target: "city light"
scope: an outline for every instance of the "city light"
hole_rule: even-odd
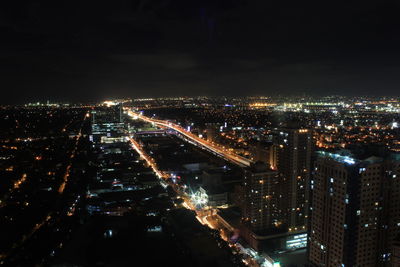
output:
[[[207,205],[208,201],[208,196],[204,190],[199,190],[190,195],[191,200],[196,207],[204,207]]]
[[[400,266],[400,60],[400,1],[296,1],[137,1],[3,1],[0,23],[1,32],[0,165],[0,266],[189,266],[264,267],[297,266],[329,267],[372,266]]]

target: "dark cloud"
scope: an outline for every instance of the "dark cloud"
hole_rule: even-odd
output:
[[[399,5],[397,1],[300,1],[294,2],[259,0],[194,0],[164,0],[84,1],[32,1],[28,3],[13,1],[3,1],[0,5],[0,28],[2,35],[0,46],[0,84],[3,95],[1,103],[37,101],[42,99],[84,101],[121,96],[131,97],[181,95],[228,95],[267,94],[278,92],[289,94],[309,93],[318,94],[335,93],[358,94],[396,94],[399,86],[398,70],[400,37]]]

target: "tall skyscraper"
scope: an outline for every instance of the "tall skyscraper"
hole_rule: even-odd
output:
[[[308,211],[308,192],[310,177],[313,151],[313,147],[312,131],[307,129],[280,129],[277,134],[278,137],[276,143],[278,144],[277,161],[277,168],[282,177],[280,181],[280,185],[279,192],[281,196],[279,206],[283,215],[286,217],[285,221],[290,231],[306,230]]]
[[[244,199],[244,220],[249,224],[251,231],[261,231],[272,227],[279,221],[279,217],[276,192],[277,192],[278,178],[279,176],[277,172],[270,169],[268,165],[261,162],[257,162],[245,170],[244,185],[245,196]]]
[[[242,192],[243,194],[242,202],[240,205],[242,212],[242,222],[241,235],[254,249],[258,250],[260,241],[258,237],[282,232],[281,225],[281,220],[278,205],[278,201],[277,188],[279,180],[279,173],[271,169],[268,165],[261,162],[256,162],[256,163],[245,169],[243,188]]]
[[[395,238],[400,232],[400,160],[391,156],[377,157],[373,156],[365,157],[319,152],[315,164],[314,176],[311,182],[312,198],[310,227],[309,232],[309,260],[312,266],[386,266],[389,261]]]

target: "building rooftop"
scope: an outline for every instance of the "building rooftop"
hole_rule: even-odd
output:
[[[249,167],[249,170],[253,172],[254,173],[261,173],[265,172],[274,171],[270,168],[269,164],[266,164],[260,161],[259,161],[257,162],[256,162]]]
[[[317,155],[322,156],[329,157],[339,162],[351,165],[357,164],[362,162],[371,164],[383,161],[387,159],[394,160],[400,160],[400,153],[395,153],[388,151],[386,147],[380,146],[357,146],[349,150],[343,149],[335,151],[317,151]]]
[[[346,155],[342,155],[338,153],[333,153],[322,151],[317,151],[317,154],[321,156],[328,157],[333,159],[336,161],[350,165],[353,165],[359,162],[361,162],[360,161],[352,157]]]

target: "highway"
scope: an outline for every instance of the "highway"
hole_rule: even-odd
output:
[[[132,147],[146,162],[151,167],[155,173],[166,185],[170,185],[178,195],[183,201],[181,205],[187,209],[194,211],[196,215],[196,219],[203,225],[211,229],[218,230],[222,240],[228,242],[228,232],[236,229],[228,229],[220,223],[215,215],[217,211],[209,207],[202,208],[200,209],[196,207],[191,196],[182,189],[182,185],[176,184],[170,181],[165,182],[164,179],[171,177],[168,172],[164,172],[158,168],[156,161],[149,155],[146,152],[140,144],[131,137],[128,137]],[[140,116],[136,113],[130,112],[128,114],[136,119],[141,119],[145,121],[154,123],[161,127],[167,127],[175,130],[187,137],[189,142],[192,142],[203,146],[207,145],[207,149],[213,150],[216,148],[206,141],[186,131],[182,128],[180,126],[159,120],[155,120],[144,116]],[[260,255],[249,253],[250,249],[245,249],[240,243],[232,244],[228,243],[229,247],[236,253],[240,254],[242,262],[248,267],[273,266],[268,262],[266,266],[259,263],[259,262],[264,261]],[[246,164],[250,164],[250,160],[244,159],[246,162],[239,161],[234,158],[234,162],[231,157],[236,157],[241,158],[236,155],[229,154],[219,148],[221,155],[227,154],[230,157],[224,157],[228,160],[240,166],[249,166]]]
[[[217,146],[187,131],[179,125],[163,120],[159,120],[150,118],[142,115],[131,110],[128,110],[128,115],[135,119],[139,119],[143,120],[147,122],[153,123],[158,126],[169,128],[174,130],[181,134],[198,145],[205,148],[223,158],[241,167],[247,167],[251,165],[251,160],[232,153],[223,148]]]

